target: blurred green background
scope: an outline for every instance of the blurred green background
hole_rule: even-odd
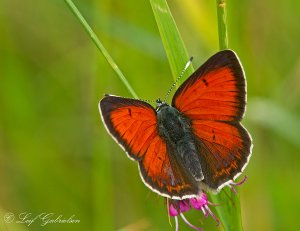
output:
[[[97,104],[105,93],[130,97],[129,93],[94,45],[62,0],[40,1],[0,0],[0,230],[18,231],[29,230],[109,230],[129,231],[156,230],[174,230],[169,225],[164,200],[146,188],[140,179],[136,163],[130,161],[119,147],[107,134],[100,120]],[[240,57],[246,72],[248,83],[248,106],[244,123],[252,135],[254,142],[253,156],[245,172],[249,179],[240,189],[243,223],[245,230],[298,230],[300,199],[300,112],[300,2],[296,0],[279,1],[269,0],[233,0],[228,2],[229,45]],[[165,95],[173,81],[149,1],[121,1],[104,0],[84,1],[75,0],[76,4],[87,19],[140,97],[144,99],[155,99]],[[171,0],[169,4],[190,55],[194,56],[194,67],[198,66],[218,50],[216,9],[214,0]],[[36,215],[43,213],[53,213],[67,218],[73,215],[80,220],[80,224],[49,224],[42,227],[40,222],[34,222],[30,225],[4,222],[4,215],[9,212],[15,215],[26,212]],[[187,214],[190,221],[208,230],[220,230],[212,218],[204,218],[201,212],[194,211]],[[180,222],[180,230],[187,230],[187,226]]]

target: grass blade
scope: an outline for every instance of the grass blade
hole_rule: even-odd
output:
[[[226,0],[216,0],[217,8],[218,27],[219,37],[219,46],[220,50],[228,49],[228,39],[226,21]]]
[[[171,69],[172,74],[174,82],[180,74],[190,57],[189,57],[187,52],[172,15],[166,1],[164,0],[150,0],[153,11],[158,27],[164,47],[168,58]],[[192,64],[185,72],[185,76],[192,74],[193,70]]]
[[[72,12],[75,16],[80,22],[96,46],[101,52],[103,54],[107,61],[116,73],[128,90],[134,98],[138,98],[137,94],[135,92],[123,74],[120,69],[115,62],[103,45],[97,36],[87,22],[80,12],[71,0],[65,0],[66,3]]]
[[[240,208],[239,195],[234,193],[231,189],[227,188],[223,188],[221,192],[215,195],[214,194],[210,194],[210,198],[212,202],[220,205],[215,207],[216,210],[221,221],[225,231],[229,231],[233,230],[238,231],[242,231],[243,229],[241,215]]]

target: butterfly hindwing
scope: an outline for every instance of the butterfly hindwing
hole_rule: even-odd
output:
[[[191,125],[195,138],[200,156],[204,177],[203,183],[211,189],[218,190],[237,177],[247,164],[251,154],[251,137],[244,127],[239,122],[242,118],[245,110],[246,98],[246,84],[243,69],[237,57],[233,51],[229,50],[225,50],[214,55],[183,83],[174,95],[172,102],[172,106],[176,108],[191,121]]]
[[[105,96],[100,102],[99,108],[102,116],[103,121],[108,131],[126,152],[130,158],[138,161],[140,172],[142,179],[147,186],[154,191],[162,195],[172,198],[181,198],[193,195],[197,195],[198,191],[198,186],[181,171],[172,155],[172,150],[168,148],[166,143],[159,135],[157,129],[157,121],[155,109],[149,104],[139,100],[113,96]]]
[[[193,129],[196,136],[197,144],[200,154],[204,161],[201,164],[205,176],[203,181],[209,188],[217,191],[229,182],[237,177],[247,164],[250,156],[251,148],[251,139],[245,128],[238,122],[227,122],[213,121],[195,120],[192,124]]]
[[[142,161],[139,165],[140,172],[145,183],[151,186],[151,189],[165,196],[175,199],[181,199],[192,196],[196,196],[199,192],[198,187],[195,181],[187,176],[184,171],[182,171],[177,163],[174,158],[174,156],[169,154],[171,150],[167,146],[164,140],[157,136],[156,136],[150,145]]]

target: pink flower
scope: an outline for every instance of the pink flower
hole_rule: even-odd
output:
[[[186,224],[190,227],[196,230],[202,230],[202,229],[193,225],[187,220],[183,214],[185,212],[190,210],[191,209],[201,210],[206,218],[209,214],[210,215],[214,218],[217,223],[218,226],[220,222],[218,219],[212,212],[208,206],[209,205],[213,205],[212,203],[208,201],[206,194],[202,192],[200,192],[199,196],[192,198],[181,200],[169,200],[168,208],[170,216],[175,217],[176,229],[176,231],[178,231],[178,220],[177,216],[180,215]]]
[[[189,198],[190,199],[177,200],[169,199],[168,202],[168,207],[169,215],[175,218],[176,230],[177,231],[178,231],[178,215],[182,216],[181,217],[187,225],[193,229],[202,231],[202,229],[191,224],[186,218],[183,214],[183,213],[188,211],[192,209],[201,210],[206,218],[208,215],[212,216],[215,221],[216,221],[217,225],[217,226],[221,223],[218,219],[211,210],[210,211],[209,205],[217,205],[208,201],[207,196],[204,192],[200,192],[200,193],[197,197]],[[232,189],[234,193],[237,193],[236,186],[240,186],[242,184],[246,181],[247,177],[246,176],[239,182],[231,182],[231,183],[227,185]]]

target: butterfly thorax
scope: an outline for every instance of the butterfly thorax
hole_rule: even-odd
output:
[[[157,120],[158,132],[161,137],[165,140],[168,148],[174,156],[175,160],[183,167],[188,170],[187,174],[191,176],[194,180],[199,181],[204,179],[201,168],[200,161],[195,141],[193,138],[190,121],[186,118],[175,108],[164,103],[157,108]]]
[[[175,144],[179,141],[181,140],[191,132],[191,128],[190,123],[187,119],[183,117],[179,111],[177,109],[166,104],[162,104],[157,110],[158,130],[160,135],[165,139]]]

